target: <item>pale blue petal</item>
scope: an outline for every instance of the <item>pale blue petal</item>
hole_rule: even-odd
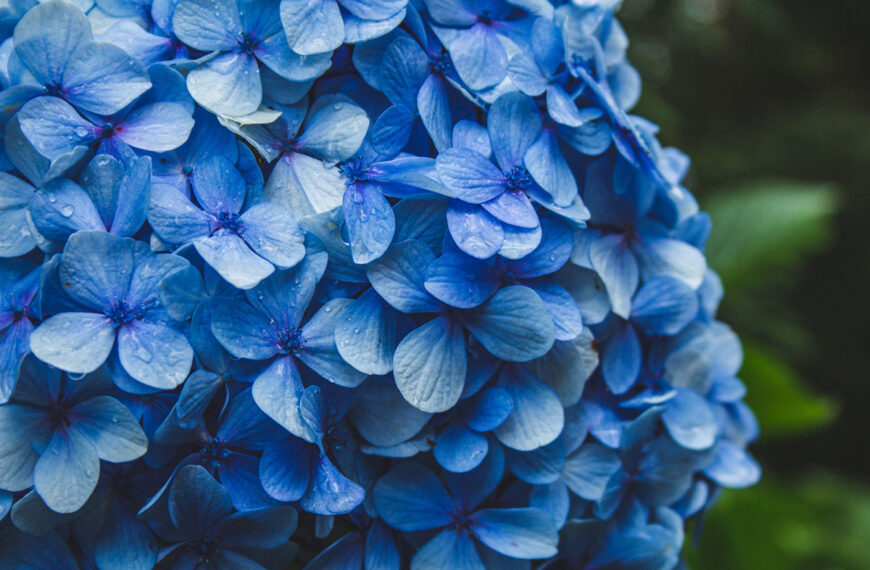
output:
[[[280,16],[291,49],[297,53],[307,55],[329,52],[339,47],[344,40],[345,32],[341,14],[338,5],[335,0],[282,0],[280,6]]]
[[[505,232],[501,224],[478,205],[470,204],[456,200],[451,200],[447,212],[447,222],[451,237],[462,251],[478,259],[487,259],[496,253],[503,245],[505,238]]]
[[[106,315],[90,313],[63,313],[47,319],[30,336],[30,348],[40,360],[71,373],[90,373],[104,363],[115,343],[115,332],[111,321]]]
[[[291,433],[308,441],[314,441],[315,437],[310,428],[301,417],[298,406],[304,388],[300,379],[298,370],[292,357],[282,357],[273,361],[266,370],[259,374],[253,385],[252,392],[255,401],[262,411]]]
[[[148,439],[137,421],[128,408],[112,397],[100,395],[78,404],[68,412],[73,416],[76,430],[91,441],[100,459],[116,463],[131,461],[144,455],[148,446]]]
[[[204,260],[228,282],[239,289],[249,289],[254,287],[274,272],[274,266],[253,252],[249,246],[238,235],[223,231],[219,232],[211,236],[199,238],[194,242],[197,251]]]
[[[701,285],[707,268],[704,256],[698,249],[684,242],[672,239],[645,236],[643,243],[635,248],[638,258],[641,274],[644,279],[649,279],[656,275],[667,275],[683,281],[695,290]]]
[[[539,220],[534,207],[526,193],[521,191],[506,191],[480,205],[492,216],[505,224],[525,229],[536,229],[539,225]]]
[[[331,67],[331,54],[325,53],[310,55],[300,55],[289,48],[284,30],[280,30],[261,41],[255,52],[256,57],[273,71],[281,77],[292,82],[303,82],[316,79]]]
[[[393,370],[393,359],[398,340],[396,331],[397,325],[395,311],[380,298],[373,290],[368,290],[343,311],[335,327],[335,338],[338,350],[344,360],[358,370],[367,374],[385,374]]]
[[[47,158],[53,160],[73,150],[78,146],[88,146],[97,141],[99,137],[98,130],[94,125],[80,116],[71,105],[56,97],[39,97],[25,104],[18,115],[21,131],[38,152]]]
[[[300,153],[290,153],[285,155],[276,162],[265,187],[266,195],[274,202],[284,205],[300,219],[309,215],[327,212],[341,205],[345,187],[345,180],[337,168],[317,158]]]
[[[448,410],[458,401],[463,389],[467,367],[466,347],[461,326],[439,317],[419,327],[410,333],[401,341],[396,349],[394,361],[394,374],[397,386],[408,402],[421,410],[432,413]]]
[[[336,321],[351,301],[347,299],[332,299],[317,311],[301,329],[304,347],[298,354],[299,359],[323,378],[338,385],[350,388],[356,387],[366,378],[367,374],[357,370],[343,360],[337,349],[334,333]]]
[[[96,449],[89,439],[75,427],[64,429],[56,429],[47,447],[36,463],[33,474],[34,487],[49,508],[58,513],[70,513],[79,510],[85,503],[95,488],[98,480],[100,467]]]
[[[743,488],[756,484],[761,476],[761,469],[758,463],[743,449],[728,441],[721,441],[718,445],[716,457],[703,471],[718,484],[731,488]]]
[[[64,241],[74,232],[80,230],[89,230],[106,231],[105,227],[98,211],[88,195],[78,184],[66,179],[55,179],[47,184],[35,194],[30,206],[34,224],[41,234],[50,240]]]
[[[504,176],[499,169],[486,158],[477,152],[470,149],[454,147],[440,153],[436,159],[436,168],[439,177],[446,187],[453,191],[458,199],[471,203],[481,203],[492,199],[498,196],[506,190],[506,182]]]
[[[242,116],[252,113],[258,109],[262,98],[262,89],[257,61],[251,56],[240,53],[230,52],[216,57],[190,71],[187,76],[187,87],[192,97],[201,105],[215,114],[229,116]]]
[[[421,241],[411,239],[392,245],[383,256],[368,265],[366,274],[373,287],[382,298],[403,313],[416,313],[435,312],[440,310],[440,306],[424,288],[424,280],[426,276],[426,269],[435,258],[431,250]]]
[[[257,360],[264,360],[276,354],[278,349],[278,332],[272,322],[272,317],[244,302],[240,298],[232,302],[223,302],[216,305],[212,318],[211,329],[216,339],[231,353],[236,357]]]
[[[323,515],[336,515],[349,513],[362,503],[365,496],[365,490],[354,482],[343,475],[323,453],[314,462],[314,467],[309,488],[300,501],[300,506],[308,512]]]
[[[80,46],[68,61],[63,77],[64,98],[78,108],[101,115],[111,115],[121,110],[149,89],[152,85],[147,72],[141,63],[121,49],[111,44],[100,42],[89,42]]]
[[[210,235],[210,220],[207,214],[198,208],[180,191],[173,186],[156,182],[151,188],[151,196],[148,214],[148,219],[156,233],[163,239],[170,243],[183,244],[196,238]]]
[[[436,149],[441,153],[451,146],[452,115],[449,102],[446,83],[439,75],[431,74],[426,79],[417,94],[416,99],[417,109],[421,120],[429,134]]]
[[[120,360],[124,368],[133,378],[142,383],[156,388],[173,389],[187,378],[193,359],[193,350],[184,334],[166,325],[141,321],[135,321],[120,328],[118,335],[118,349]]]
[[[554,391],[524,367],[514,365],[505,368],[498,380],[498,386],[506,391],[513,399],[513,412],[494,432],[501,442],[510,448],[522,451],[529,451],[551,443],[558,437],[564,427],[564,415],[560,401]]]
[[[542,356],[552,347],[555,337],[555,326],[545,306],[538,296],[530,288],[519,286],[511,286],[500,290],[488,301],[478,308],[463,316],[466,326],[491,354],[501,359],[516,362],[525,362]]]
[[[181,41],[197,49],[204,51],[226,50],[236,46],[238,37],[242,31],[238,4],[232,0],[183,0],[175,7],[172,19],[172,29]]]
[[[631,308],[631,300],[638,285],[640,274],[637,260],[632,252],[625,244],[622,236],[618,234],[613,234],[596,239],[590,246],[589,255],[592,266],[603,281],[609,296],[613,312],[620,317],[628,318]]]
[[[295,266],[305,255],[304,238],[289,210],[278,204],[263,203],[255,206],[244,212],[240,218],[242,225],[240,235],[255,252],[281,269]]]
[[[686,449],[697,450],[707,449],[714,444],[717,432],[717,424],[712,408],[702,396],[691,390],[685,389],[679,389],[673,398],[666,403],[662,420],[673,440]]]
[[[190,113],[183,104],[168,102],[164,103],[154,103],[137,108],[124,118],[123,122],[116,128],[117,136],[132,147],[153,152],[166,152],[177,148],[186,142],[194,125],[194,121]]]
[[[346,228],[349,238],[352,256],[355,263],[360,264],[368,263],[380,257],[387,249],[392,241],[395,229],[395,218],[391,207],[377,185],[363,182],[356,184],[345,192],[342,207]]]
[[[490,137],[494,156],[503,170],[507,171],[515,166],[523,164],[524,155],[540,134],[542,121],[534,102],[532,98],[519,92],[513,92],[501,96],[493,103],[487,116],[487,127]]]
[[[47,85],[60,81],[65,67],[73,53],[81,43],[90,40],[92,36],[89,22],[81,10],[71,3],[57,2],[43,4],[32,4],[33,8],[26,13],[15,28],[14,36],[15,54],[40,83]],[[47,30],[63,31],[63,33],[46,33]]]
[[[517,509],[483,509],[471,516],[478,523],[474,530],[475,536],[485,544],[496,551],[511,557],[522,559],[540,559],[552,557],[557,553],[558,535],[552,519],[543,511],[532,508],[521,508]]]
[[[448,47],[455,67],[461,79],[473,90],[480,90],[497,84],[506,76],[508,65],[508,58],[496,31],[488,25],[481,23],[476,23],[469,29],[460,31]]]
[[[525,165],[534,179],[553,199],[556,204],[562,206],[569,206],[577,195],[578,186],[570,167],[565,159],[559,146],[555,132],[551,129],[545,129],[534,143],[529,147],[524,156]]]
[[[364,110],[354,104],[342,101],[337,101],[322,105],[308,118],[304,131],[297,140],[299,147],[312,155],[332,163],[347,159],[357,151],[362,143],[368,129],[370,121]]]

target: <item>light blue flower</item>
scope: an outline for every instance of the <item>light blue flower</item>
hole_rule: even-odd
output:
[[[192,362],[193,352],[184,334],[176,328],[162,306],[156,287],[164,277],[187,266],[188,262],[181,257],[165,254],[159,255],[151,254],[144,243],[102,232],[82,231],[70,237],[64,251],[58,274],[61,287],[80,310],[59,313],[47,318],[31,335],[31,349],[41,360],[73,374],[89,373],[100,367],[115,349],[125,371],[137,381],[156,388],[171,389],[185,380]]]
[[[259,65],[263,64],[284,78],[295,81],[314,79],[323,73],[331,64],[328,54],[303,57],[292,51],[288,45],[278,10],[279,0],[181,0],[175,9],[172,21],[174,32],[182,42],[195,49],[213,54],[186,75],[188,90],[198,103],[218,115],[241,116],[255,112],[263,99]]]
[[[0,487],[12,491],[20,491],[33,487],[49,508],[60,513],[73,513],[83,506],[97,485],[101,460],[117,463],[136,459],[146,452],[148,441],[139,424],[124,406],[114,398],[104,395],[107,378],[101,372],[79,380],[73,380],[63,373],[32,358],[24,361],[21,376],[10,403],[0,406],[0,429],[5,443],[0,464]]]

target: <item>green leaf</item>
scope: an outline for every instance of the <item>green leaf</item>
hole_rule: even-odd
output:
[[[767,439],[793,435],[811,430],[830,423],[837,416],[837,407],[831,400],[812,394],[790,368],[767,351],[744,340],[744,359],[740,375],[747,387],[746,403],[754,412],[761,426],[762,438]]]
[[[684,551],[690,567],[707,570],[759,569],[770,570],[864,570],[870,567],[870,544],[858,529],[866,529],[870,523],[870,489],[841,477],[820,473],[794,481],[780,480],[766,474],[760,485],[744,490],[725,490],[716,506],[707,517],[700,536],[699,549],[694,549],[688,540]]]
[[[720,274],[727,291],[734,294],[738,288],[755,285],[779,274],[784,270],[794,267],[805,255],[820,248],[828,241],[832,228],[831,217],[836,208],[836,195],[831,186],[798,182],[757,182],[718,194],[707,202],[706,207],[713,221],[713,231],[707,246],[708,264]]]

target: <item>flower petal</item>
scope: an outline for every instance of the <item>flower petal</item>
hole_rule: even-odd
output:
[[[40,360],[71,373],[89,373],[95,370],[106,361],[115,343],[115,331],[110,319],[104,315],[91,313],[62,313],[45,320],[30,336],[30,348]]]
[[[397,387],[409,403],[421,410],[432,413],[445,411],[449,409],[458,401],[464,385],[467,365],[466,348],[462,327],[442,317],[438,317],[419,327],[410,333],[401,341],[396,349],[394,361],[394,374]]]

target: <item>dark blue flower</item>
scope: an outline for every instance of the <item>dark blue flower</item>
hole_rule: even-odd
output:
[[[160,551],[158,558],[162,563],[179,567],[194,567],[204,564],[218,569],[257,568],[256,562],[250,559],[250,549],[275,549],[285,544],[296,529],[297,521],[296,511],[290,507],[279,506],[234,513],[228,493],[199,465],[190,465],[181,468],[174,478],[169,491],[168,504],[170,526],[160,528],[158,532],[170,545]]]
[[[0,260],[0,325],[0,404],[7,402],[15,387],[20,362],[30,350],[30,336],[34,328],[34,321],[40,317],[40,311],[36,302],[42,271],[39,267],[34,268],[29,262]]]
[[[432,470],[419,463],[411,461],[400,464],[379,480],[375,487],[374,498],[378,514],[393,528],[403,531],[415,531],[443,529],[417,551],[412,562],[414,566],[438,568],[485,568],[478,552],[477,542],[511,558],[528,559],[548,558],[556,553],[557,536],[555,527],[546,513],[534,508],[481,508],[480,503],[490,493],[501,478],[504,460],[493,459],[467,474],[446,476],[446,486]]]
[[[364,489],[341,472],[329,455],[347,454],[347,443],[343,438],[339,422],[341,417],[318,386],[308,386],[300,396],[297,408],[299,436],[266,446],[260,462],[260,479],[269,496],[282,501],[300,501],[300,505],[305,511],[321,515],[337,515],[351,512],[362,502],[365,495]]]

